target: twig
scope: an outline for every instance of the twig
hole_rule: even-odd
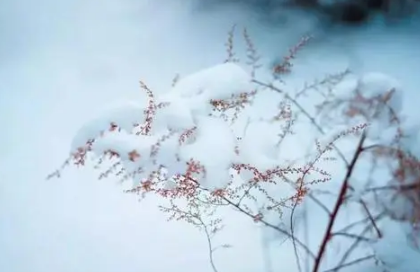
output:
[[[211,236],[211,235],[208,229],[206,224],[200,219],[202,218],[197,218],[203,226],[204,231],[206,235],[207,241],[208,246],[209,256],[210,263],[214,272],[218,272],[218,271],[215,265],[213,257],[213,253],[215,250],[212,245]]]
[[[379,229],[366,204],[363,200],[360,200],[360,202],[368,216],[369,219],[377,234],[378,238],[380,238],[382,237],[382,233]]]
[[[304,249],[306,253],[315,259],[315,254],[309,249],[307,245],[292,235],[292,234],[285,230],[264,220],[265,219],[261,218],[257,221],[268,227],[277,231],[282,234],[294,240],[295,240],[296,244],[297,244]],[[233,202],[225,196],[221,195],[222,196],[218,196],[236,209],[249,217],[255,221],[255,215],[252,214],[243,208],[239,205]],[[185,177],[189,180],[193,182],[198,185],[199,185],[198,181],[190,177]],[[208,189],[199,187],[204,191],[209,191]]]
[[[308,219],[308,211],[307,202],[303,204],[304,206],[304,216],[303,214],[304,222],[304,240],[306,244],[309,244],[309,236]],[[310,270],[310,264],[308,256],[306,256],[305,261],[305,272],[309,272]]]
[[[335,232],[330,235],[332,236],[341,236],[346,237],[363,241],[368,242],[374,240],[369,238],[368,238],[358,235],[349,233],[341,232]]]
[[[352,252],[353,252],[362,241],[361,239],[358,239],[354,241],[354,242],[349,248],[346,252],[342,257],[338,265],[340,266],[343,265]],[[360,236],[362,236],[371,229],[372,225],[368,225],[363,229],[359,235]],[[383,213],[381,214],[380,214],[374,218],[375,220],[376,221],[383,217],[384,213]],[[369,220],[364,220],[366,221],[370,220],[368,219]]]
[[[323,271],[324,272],[336,272],[343,268],[359,263],[365,261],[372,259],[376,256],[374,255],[370,255],[368,256],[356,259],[347,263],[334,267],[334,268]]]
[[[296,262],[298,269],[299,272],[302,272],[301,263],[300,265],[300,260],[297,248],[295,239],[292,240],[293,245]],[[295,202],[293,206],[292,211],[290,216],[290,220],[291,232],[292,236],[295,236],[294,231],[294,226],[293,222],[294,214],[296,207],[298,204],[298,202]]]
[[[352,228],[360,224],[366,223],[366,222],[370,220],[369,218],[365,218],[360,220],[359,220],[350,224],[338,231],[339,232],[346,232],[350,230]],[[383,213],[379,213],[381,214],[375,216],[374,219],[375,221],[379,219],[383,216]]]
[[[258,80],[253,80],[251,81],[259,85],[270,89],[276,92],[284,95],[286,99],[290,100],[309,120],[321,134],[325,135],[325,131],[322,128],[316,121],[309,113],[309,112],[304,109],[297,100],[293,98],[288,94],[276,87],[272,84],[268,84],[260,81]],[[348,168],[349,164],[343,153],[341,151],[336,145],[332,143],[331,146],[336,151],[339,156],[343,161]]]
[[[270,223],[269,223],[263,219],[259,219],[258,223],[259,222],[266,226],[279,232],[294,240],[297,244],[305,250],[308,255],[315,259],[315,254],[302,242],[287,231],[277,226]],[[244,214],[253,219],[255,219],[255,216],[251,214],[250,213],[227,198],[223,197],[223,199]]]
[[[174,210],[178,213],[182,215],[182,217],[187,218],[193,218],[199,222],[194,223],[194,225],[198,227],[203,229],[206,236],[207,243],[208,247],[209,258],[210,262],[213,272],[218,272],[218,270],[215,264],[213,254],[217,248],[218,247],[214,248],[211,241],[212,235],[211,230],[210,232],[207,224],[206,224],[198,213],[194,213],[189,211],[184,211],[178,208],[168,208],[161,206],[160,205],[161,208],[169,210]]]

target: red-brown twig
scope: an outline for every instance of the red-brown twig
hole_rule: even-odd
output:
[[[315,260],[314,266],[312,272],[318,272],[321,264],[322,259],[324,255],[329,241],[331,237],[333,227],[337,217],[339,211],[344,202],[345,197],[349,186],[349,181],[352,174],[357,161],[363,150],[362,149],[366,136],[366,132],[363,132],[353,157],[348,168],[343,182],[335,205],[330,217],[321,245]]]

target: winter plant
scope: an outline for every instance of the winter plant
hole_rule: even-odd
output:
[[[402,111],[402,91],[396,81],[382,74],[376,73],[357,75],[347,71],[327,76],[296,89],[287,83],[288,76],[292,75],[293,62],[298,53],[308,45],[310,37],[303,37],[271,71],[269,76],[257,77],[257,72],[263,70],[258,52],[247,31],[242,31],[246,50],[245,63],[241,62],[235,50],[235,26],[229,33],[226,44],[227,58],[223,63],[188,76],[175,78],[170,91],[157,96],[143,81],[139,85],[147,96],[147,105],[129,103],[113,110],[86,124],[74,138],[71,155],[62,167],[48,177],[59,177],[64,167],[69,164],[84,166],[94,161],[101,170],[100,178],[118,176],[123,181],[131,181],[135,184],[125,192],[138,194],[140,198],[156,195],[166,204],[159,207],[172,220],[183,220],[203,231],[207,237],[212,269],[218,271],[213,252],[230,245],[215,245],[212,238],[223,229],[224,221],[217,211],[231,208],[263,227],[270,239],[285,237],[293,248],[297,271],[348,271],[354,267],[359,271],[418,271],[419,249],[417,228],[420,222],[420,168],[419,127],[411,124]],[[314,225],[301,223],[315,209],[320,210],[327,219],[318,240],[310,242],[307,237]],[[338,218],[347,211],[351,213],[346,220]],[[333,245],[344,240],[339,249]]]

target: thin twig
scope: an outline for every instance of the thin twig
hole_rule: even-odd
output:
[[[354,242],[345,253],[342,257],[338,265],[339,266],[343,265],[350,255],[357,247],[363,240],[359,239],[356,239]],[[359,236],[363,236],[366,233],[371,229],[372,225],[368,224],[360,233]],[[383,217],[384,213],[382,213],[374,218],[375,220],[376,221]],[[370,220],[368,219],[369,220],[364,220],[366,221]]]
[[[301,247],[305,250],[307,254],[311,256],[313,258],[315,258],[315,254],[302,242],[287,231],[262,219],[261,219],[257,222],[259,222],[266,226],[279,232],[284,235],[285,235],[293,240]],[[249,212],[245,210],[241,207],[234,203],[230,200],[224,197],[223,198],[223,199],[244,214],[253,219],[255,219],[254,215],[250,214]]]
[[[212,245],[211,236],[211,235],[208,229],[206,224],[202,221],[202,219],[197,217],[197,218],[203,226],[204,231],[206,235],[207,241],[208,246],[209,256],[210,263],[214,272],[218,272],[218,271],[215,265],[213,257],[213,253],[215,250]]]
[[[300,265],[300,260],[299,256],[295,239],[292,240],[294,250],[295,258],[298,269],[299,272],[302,272],[301,263]],[[294,224],[293,220],[294,218],[294,214],[296,207],[298,204],[298,202],[295,202],[293,206],[292,211],[290,216],[290,220],[291,232],[292,236],[295,236],[294,231]]]
[[[379,229],[366,204],[363,200],[360,200],[360,202],[362,206],[367,214],[369,219],[377,234],[378,238],[380,238],[382,237],[382,233]]]
[[[324,272],[336,272],[343,268],[351,266],[359,263],[365,261],[375,258],[375,255],[370,255],[368,256],[356,259],[347,263],[334,267],[334,268],[323,271]]]
[[[330,235],[332,236],[341,236],[353,239],[355,239],[367,242],[373,241],[373,239],[368,238],[358,235],[349,233],[341,232],[335,232]]]
[[[284,95],[286,99],[290,100],[309,120],[321,134],[325,135],[325,131],[322,128],[316,121],[309,113],[309,112],[304,109],[297,100],[293,98],[288,94],[280,89],[276,87],[272,84],[268,84],[260,81],[258,80],[253,80],[251,81],[259,85],[270,89],[276,92]],[[348,168],[349,164],[349,163],[342,152],[341,151],[335,144],[331,144],[331,147],[336,151],[339,156],[343,161]]]
[[[257,221],[268,227],[294,240],[295,240],[296,244],[297,244],[304,249],[306,253],[315,259],[315,254],[309,249],[307,245],[292,235],[292,234],[285,230],[264,220],[265,219],[261,218]],[[231,201],[231,200],[224,196],[218,196],[222,199],[228,203],[233,207],[239,211],[246,215],[252,219],[255,220],[255,215],[252,214],[243,208],[239,205]],[[198,181],[190,177],[186,177],[189,178],[187,179],[199,185]],[[204,191],[209,191],[208,189],[199,187]]]

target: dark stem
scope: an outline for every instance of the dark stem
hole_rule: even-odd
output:
[[[343,182],[335,205],[330,217],[321,245],[315,260],[314,266],[312,272],[318,272],[320,267],[321,262],[326,250],[329,241],[332,235],[332,230],[337,217],[339,211],[344,202],[345,198],[349,185],[349,181],[357,161],[359,157],[363,150],[362,149],[364,141],[367,133],[363,132],[353,157],[349,165]]]

